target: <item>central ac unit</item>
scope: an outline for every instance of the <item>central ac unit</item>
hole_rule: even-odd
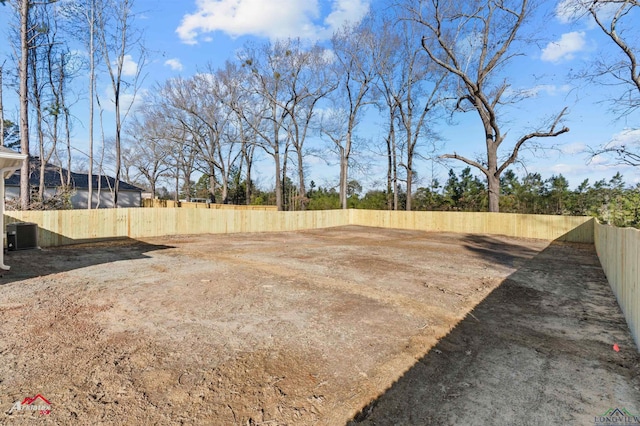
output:
[[[6,224],[7,236],[7,246],[8,250],[13,250],[32,249],[38,247],[38,228],[36,223],[18,222],[14,223]]]

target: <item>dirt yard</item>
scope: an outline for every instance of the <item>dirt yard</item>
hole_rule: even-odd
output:
[[[93,424],[328,425],[360,424],[546,424],[549,419],[565,424],[593,424],[594,417],[616,406],[640,414],[640,359],[597,261],[593,247],[499,237],[349,227],[273,234],[209,235],[147,239],[8,253],[4,261],[13,268],[0,279],[0,422],[5,423]],[[39,394],[51,403],[51,414],[12,409],[14,403]]]

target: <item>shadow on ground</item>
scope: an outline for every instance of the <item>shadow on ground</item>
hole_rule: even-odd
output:
[[[14,282],[47,275],[68,271],[85,267],[124,260],[131,260],[148,258],[147,253],[158,250],[168,249],[174,247],[163,245],[154,245],[132,239],[118,239],[118,240],[79,244],[69,246],[12,251],[5,251],[4,261],[11,269],[7,271],[0,271],[0,286]]]
[[[634,415],[640,413],[640,358],[619,308],[606,280],[592,245],[581,245],[556,242],[532,258],[526,261],[446,336],[388,389],[349,421],[350,425],[494,424],[499,425],[554,424],[594,424],[594,418],[612,408],[625,408]],[[499,245],[475,236],[468,241],[468,248],[498,263],[504,263],[514,253],[506,253]],[[612,349],[615,342],[621,349],[618,353]]]
[[[515,261],[518,265],[524,260],[532,259],[539,251],[525,246],[507,242],[506,240],[484,235],[474,235],[470,234],[464,236],[463,240],[465,248],[470,251],[492,263],[513,267]]]

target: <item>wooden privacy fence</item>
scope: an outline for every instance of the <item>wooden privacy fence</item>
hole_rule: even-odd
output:
[[[292,212],[283,212],[271,210],[257,210],[228,205],[220,208],[181,208],[171,207],[49,211],[5,211],[5,222],[32,222],[38,225],[39,246],[43,247],[58,246],[91,241],[119,238],[139,238],[186,234],[295,231],[349,225],[459,233],[504,235],[515,237],[586,243],[594,243],[604,271],[622,310],[638,347],[640,347],[640,275],[638,264],[640,253],[640,230],[599,225],[594,219],[585,217],[530,215],[499,213],[433,212],[376,211],[370,210],[335,210]]]
[[[242,205],[220,204],[201,202],[190,202],[166,200],[150,199],[142,199],[142,206],[145,208],[171,208],[175,207],[188,208],[213,209],[228,210],[241,210],[264,211],[277,211],[277,207],[268,205]]]
[[[588,217],[513,214],[509,213],[467,212],[417,211],[406,212],[402,211],[382,211],[353,209],[349,211],[351,224],[387,228],[420,230],[461,233],[505,235],[515,237],[593,243],[593,219]]]
[[[139,238],[187,234],[257,232],[277,232],[340,226],[348,224],[348,216],[340,211],[287,212],[232,209],[145,208],[124,208],[116,209],[41,211],[5,211],[5,223],[20,222],[32,222],[38,225],[38,238],[40,247],[60,246],[98,240],[104,240],[118,238]]]
[[[608,281],[624,314],[628,325],[638,348],[640,348],[640,269],[638,265],[640,253],[640,231],[632,228],[621,228],[595,223],[595,248]]]
[[[365,210],[330,210],[297,212],[259,211],[240,209],[143,208],[53,211],[6,211],[6,222],[33,222],[39,226],[39,243],[41,247],[57,246],[97,240],[117,238],[140,238],[184,234],[256,232],[276,232],[352,225],[432,231],[504,235],[518,237],[593,243],[593,219],[585,217],[552,216],[491,213],[371,211]]]

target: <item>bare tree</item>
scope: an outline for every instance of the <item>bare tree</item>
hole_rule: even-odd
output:
[[[283,42],[278,42],[274,44],[268,43],[259,48],[248,46],[241,52],[240,59],[243,67],[249,70],[249,92],[256,107],[261,109],[264,119],[259,122],[248,119],[244,121],[251,126],[260,140],[259,145],[274,161],[276,206],[279,210],[283,210],[283,166],[285,161],[283,156],[286,152],[286,146],[290,141],[286,127],[287,111],[282,105],[288,105],[291,101],[291,94],[286,90],[285,81],[288,77],[288,71],[286,65],[286,58],[290,53]],[[242,108],[238,111],[242,113]]]
[[[192,186],[191,176],[195,173],[198,168],[197,162],[198,158],[198,152],[196,148],[197,145],[192,141],[188,139],[186,129],[183,131],[183,135],[182,139],[175,139],[173,145],[173,154],[172,156],[175,160],[177,168],[177,173],[178,179],[181,175],[183,180],[187,201],[190,201],[191,193],[191,184]],[[211,194],[215,194],[215,184],[210,187]],[[215,176],[210,176],[210,182],[215,181]]]
[[[115,133],[114,137],[115,157],[115,182],[113,190],[113,206],[118,207],[118,196],[122,157],[121,152],[123,122],[129,113],[137,94],[141,71],[144,65],[145,58],[141,35],[132,25],[135,17],[133,10],[134,0],[108,0],[107,5],[97,17],[97,34],[99,38],[99,45],[107,72],[109,76],[115,109]],[[128,105],[122,103],[126,88],[133,99]]]
[[[131,166],[137,169],[142,176],[147,180],[153,198],[156,196],[158,180],[169,170],[170,166],[168,159],[172,156],[173,143],[165,125],[165,117],[153,108],[149,109],[147,108],[134,118],[128,127],[127,132],[132,142],[129,147],[130,154],[128,160]]]
[[[216,72],[209,67],[205,73],[198,74],[192,78],[191,102],[188,107],[189,113],[198,119],[205,127],[204,137],[198,138],[195,146],[205,164],[210,176],[215,176],[215,170],[219,171],[223,204],[228,203],[229,181],[232,168],[237,159],[241,154],[241,144],[230,132],[231,119],[234,112],[225,104],[224,100],[228,95],[229,90],[224,81],[219,79]]]
[[[31,71],[30,79],[31,87],[31,103],[35,111],[35,126],[37,138],[37,147],[39,155],[39,170],[40,178],[38,188],[38,202],[44,202],[44,173],[46,164],[53,150],[45,153],[44,116],[43,105],[47,81],[47,75],[52,75],[51,69],[46,69],[47,65],[51,68],[52,64],[51,61],[46,62],[45,54],[43,54],[43,47],[48,50],[52,46],[46,46],[43,40],[43,32],[36,32],[34,39],[34,45],[29,52],[29,63]],[[37,20],[42,19],[40,15]]]
[[[595,61],[591,63],[581,77],[591,84],[599,84],[612,88],[607,93],[608,97],[606,102],[610,103],[612,112],[620,119],[625,119],[635,112],[640,108],[640,47],[639,43],[640,31],[637,24],[637,19],[640,14],[640,2],[636,0],[577,0],[568,2],[563,2],[562,6],[569,9],[562,12],[571,13],[576,19],[586,16],[592,18],[596,23],[598,27],[609,39],[614,49],[607,48],[605,53]],[[614,140],[594,150],[591,156],[605,156],[612,157],[616,162],[633,166],[640,166],[640,145],[636,139],[636,143],[623,143]]]
[[[31,101],[29,97],[34,94],[29,92],[30,87],[39,91],[42,87],[42,81],[36,82],[34,74],[38,67],[33,65],[34,56],[39,56],[32,51],[37,47],[43,35],[49,31],[48,27],[42,24],[42,18],[47,16],[47,7],[58,0],[43,0],[39,1],[27,0],[15,0],[11,2],[19,22],[17,26],[16,39],[19,39],[19,44],[15,49],[18,65],[18,70],[20,114],[19,126],[20,132],[20,150],[27,155],[20,172],[20,205],[22,210],[27,210],[30,205],[30,187],[29,183],[30,171],[30,157],[29,112]],[[39,136],[42,136],[41,116],[38,121]],[[34,10],[40,11],[40,18],[34,17]],[[42,104],[37,108],[41,111]]]
[[[4,115],[3,94],[3,82],[4,66],[4,62],[0,67],[0,146],[5,146],[5,128]]]
[[[306,205],[305,170],[304,165],[304,146],[318,103],[337,87],[337,82],[330,73],[330,60],[324,48],[316,45],[304,50],[299,40],[287,40],[285,45],[286,51],[284,58],[287,74],[283,82],[288,94],[285,98],[286,102],[280,105],[288,115],[288,131],[289,139],[295,151],[298,177],[298,197],[301,209],[305,211]]]
[[[164,100],[173,112],[171,117],[179,123],[179,128],[183,130],[188,137],[185,141],[192,144],[193,153],[198,155],[202,168],[202,172],[209,176],[211,196],[215,196],[216,177],[219,173],[222,192],[222,203],[228,203],[229,178],[232,166],[235,161],[240,154],[240,144],[235,138],[229,137],[230,118],[233,112],[225,105],[223,100],[226,96],[227,88],[212,69],[207,72],[198,74],[189,79],[173,79],[166,82],[162,89]],[[193,164],[194,159],[186,158],[178,164],[187,165]]]
[[[65,126],[66,158],[67,162],[66,164],[67,174],[65,184],[66,188],[71,187],[71,174],[72,154],[71,131],[71,120],[70,107],[67,102],[67,96],[66,98],[68,76],[67,63],[68,52],[63,52],[60,56],[60,60],[61,66],[59,76],[59,84],[60,102],[63,107],[63,114]],[[88,173],[90,177],[89,181],[91,182],[92,173]],[[88,201],[92,199],[89,198]]]
[[[413,22],[401,21],[394,24],[390,20],[384,19],[377,34],[378,46],[376,50],[380,56],[374,61],[379,78],[377,81],[389,112],[389,133],[387,137],[387,151],[389,155],[388,189],[392,188],[394,195],[394,209],[398,209],[398,173],[397,169],[399,165],[405,169],[406,189],[406,210],[412,210],[412,197],[414,174],[414,162],[419,153],[419,143],[426,137],[435,137],[430,129],[428,119],[432,119],[437,108],[443,101],[443,93],[442,86],[446,76],[442,69],[429,62],[421,48],[415,44],[417,31]],[[396,135],[396,120],[401,134]],[[398,153],[400,157],[400,163],[398,163]]]
[[[406,210],[410,211],[412,207],[413,184],[415,175],[414,164],[415,159],[419,154],[418,150],[420,141],[427,138],[437,138],[427,120],[433,120],[438,107],[444,100],[441,96],[443,83],[446,75],[428,64],[422,62],[419,52],[411,48],[410,39],[405,36],[403,44],[400,77],[401,75],[401,91],[396,96],[399,114],[399,121],[404,134],[404,141],[400,145],[404,156],[402,164],[406,172]],[[409,30],[404,34],[410,34]]]
[[[88,185],[88,198],[87,209],[93,209],[93,169],[94,135],[94,125],[95,105],[94,96],[96,76],[96,39],[95,35],[97,19],[96,20],[97,13],[101,13],[98,4],[97,0],[89,0],[89,4],[82,8],[85,12],[84,16],[86,20],[88,37],[87,43],[89,58],[89,141],[88,154],[89,158],[88,169],[89,180]]]
[[[166,155],[163,161],[168,167],[158,177],[158,181],[165,179],[174,183],[174,201],[179,201],[180,187],[181,189],[180,181],[185,181],[183,186],[186,191],[188,197],[190,197],[190,178],[195,170],[196,150],[194,141],[198,136],[193,134],[198,132],[198,127],[195,123],[196,119],[190,116],[184,111],[173,110],[168,104],[153,104],[160,112],[162,121],[154,132],[158,132],[158,134],[163,134],[167,140],[158,145],[163,145]]]
[[[401,47],[401,35],[395,30],[393,22],[389,19],[383,18],[376,33],[378,45],[375,54],[374,66],[378,77],[376,81],[381,95],[381,101],[376,103],[380,110],[386,109],[387,119],[387,134],[384,139],[386,151],[387,169],[386,184],[387,206],[388,210],[398,210],[399,203],[398,190],[398,156],[396,132],[396,124],[399,113],[399,106],[396,98],[400,89],[396,87],[398,72],[398,63],[401,59],[400,55]]]
[[[232,113],[230,117],[228,130],[233,140],[239,141],[242,160],[239,169],[241,174],[244,169],[245,179],[245,197],[247,205],[251,203],[252,187],[251,181],[254,156],[257,145],[255,141],[257,135],[254,129],[259,128],[261,118],[261,111],[255,108],[251,100],[251,94],[246,86],[247,82],[246,68],[240,67],[234,62],[227,61],[224,68],[216,73],[217,79],[226,87],[225,94],[220,100],[229,108]]]
[[[18,59],[18,69],[20,113],[20,152],[28,155],[24,162],[20,171],[20,206],[24,211],[29,208],[31,196],[31,190],[29,184],[30,167],[29,160],[30,147],[29,144],[29,92],[30,74],[34,71],[30,69],[31,51],[34,48],[38,35],[44,30],[35,23],[31,12],[36,5],[45,6],[56,0],[44,0],[37,3],[31,0],[15,0],[11,3],[14,8],[19,21],[17,33],[19,37],[19,45],[16,49],[16,55]]]
[[[472,0],[465,2],[450,0],[408,0],[403,4],[411,20],[419,23],[424,33],[421,44],[428,57],[446,72],[457,86],[457,96],[456,111],[475,111],[483,126],[482,140],[486,150],[486,161],[477,161],[455,153],[445,154],[443,158],[456,159],[480,170],[487,177],[489,200],[489,212],[499,212],[500,174],[516,161],[523,146],[535,138],[555,137],[570,130],[559,125],[566,112],[566,108],[552,118],[545,126],[518,138],[504,159],[499,157],[499,149],[505,141],[507,132],[503,132],[499,111],[500,106],[513,101],[509,99],[509,82],[505,79],[499,79],[499,72],[519,54],[518,45],[523,25],[532,12],[528,0]]]
[[[60,34],[58,25],[59,15],[59,8],[55,5],[42,5],[37,9],[34,17],[41,29],[35,39],[36,43],[31,52],[32,84],[32,93],[33,103],[36,114],[36,128],[40,166],[38,196],[40,202],[44,202],[45,192],[45,170],[54,153],[57,153],[58,145],[65,129],[69,132],[68,116],[69,116],[64,94],[69,76],[66,72],[68,56]],[[68,167],[66,180],[60,168],[61,184],[63,188],[70,180]],[[66,191],[66,187],[61,190]]]
[[[89,78],[88,86],[89,115],[88,120],[89,143],[88,150],[88,172],[89,176],[93,176],[94,157],[94,148],[95,100],[96,73],[98,62],[97,58],[98,48],[98,42],[97,37],[98,25],[104,12],[105,4],[105,0],[76,0],[63,3],[63,13],[70,18],[72,31],[79,33],[87,50]],[[88,186],[88,198],[87,209],[93,209],[93,179],[89,179]]]
[[[331,43],[335,57],[334,67],[335,77],[339,83],[338,89],[334,93],[333,99],[335,107],[333,111],[340,111],[344,114],[343,123],[339,123],[341,118],[332,113],[323,120],[324,124],[322,132],[330,138],[338,151],[340,159],[340,197],[342,209],[347,209],[349,163],[355,136],[354,132],[360,120],[365,107],[373,102],[371,92],[374,87],[373,83],[376,76],[372,52],[375,46],[375,34],[373,28],[367,20],[357,26],[347,26],[333,35]],[[335,132],[345,132],[340,134]]]
[[[28,116],[29,108],[28,90],[29,78],[29,51],[32,45],[32,35],[33,29],[31,26],[30,14],[31,0],[20,0],[17,4],[18,12],[20,19],[20,45],[19,68],[19,88],[20,110],[20,141],[21,153],[28,155],[21,168],[20,181],[20,204],[22,210],[27,210],[30,203],[29,172],[29,120]]]
[[[189,194],[190,177],[199,165],[210,180],[211,199],[215,200],[216,178],[216,170],[226,170],[225,163],[221,163],[224,125],[214,91],[215,78],[210,74],[201,74],[189,79],[173,78],[158,86],[152,104],[158,111],[158,132],[162,132],[170,146],[170,153],[166,160],[172,166],[163,175],[172,177],[176,183],[176,193],[180,192],[179,183],[181,177]],[[223,198],[227,194],[223,189]],[[223,188],[227,187],[223,182]]]

